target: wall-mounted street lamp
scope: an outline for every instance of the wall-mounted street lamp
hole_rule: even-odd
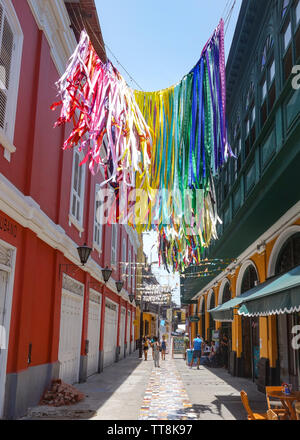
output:
[[[116,282],[116,286],[118,293],[120,293],[123,287],[124,283],[123,281],[116,281],[115,284]]]
[[[82,246],[79,246],[77,249],[80,261],[83,267],[87,262],[88,260],[92,250],[92,248],[89,248],[86,244],[86,243]],[[79,266],[74,264],[70,264],[72,263],[68,264],[60,264],[59,267],[59,278],[60,276],[62,267],[66,267],[65,268],[67,272],[69,268],[72,268],[76,270],[73,270],[72,274],[75,274],[79,268]]]
[[[82,266],[84,266],[87,262],[91,253],[92,249],[87,246],[86,243],[84,245],[77,248],[77,249]]]
[[[102,273],[103,277],[105,283],[107,283],[112,273],[112,269],[109,269],[106,265],[106,268],[104,269],[102,269]]]
[[[134,298],[134,294],[129,294],[129,298],[131,303],[132,303],[135,297]]]

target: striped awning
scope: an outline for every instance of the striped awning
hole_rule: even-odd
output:
[[[238,314],[244,316],[266,316],[279,314],[299,312],[300,310],[300,266],[297,267],[273,280],[271,283],[244,300],[238,311]]]
[[[297,267],[286,273],[269,279],[265,282],[258,285],[248,291],[213,309],[209,310],[214,320],[224,322],[233,321],[234,315],[234,308],[238,309],[237,313],[242,316],[265,316],[286,313],[291,313],[300,311],[300,266]]]

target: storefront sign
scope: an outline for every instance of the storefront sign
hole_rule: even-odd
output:
[[[214,340],[218,340],[219,338],[219,331],[213,331],[212,334],[212,339]]]
[[[197,322],[201,319],[197,316],[190,316],[189,319],[190,322]]]
[[[13,236],[15,239],[17,235],[17,226],[7,219],[7,218],[0,215],[0,231],[6,232]]]
[[[185,350],[184,337],[178,336],[174,336],[173,339],[173,354],[184,354],[185,352]]]

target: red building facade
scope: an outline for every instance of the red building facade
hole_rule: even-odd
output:
[[[119,225],[112,226],[99,224],[96,218],[96,192],[102,180],[101,173],[93,176],[85,165],[79,168],[80,156],[77,150],[64,152],[61,147],[70,127],[52,128],[59,113],[50,111],[50,105],[57,100],[55,83],[64,71],[66,64],[76,45],[75,35],[70,26],[70,20],[64,0],[0,0],[1,33],[0,72],[0,309],[0,418],[15,418],[23,415],[28,407],[37,404],[44,390],[53,378],[59,377],[70,383],[81,381],[130,353],[135,348],[133,326],[135,315],[135,302],[130,302],[128,295],[135,292],[135,276],[134,265],[139,244],[137,234],[125,226]],[[76,247],[85,243],[93,249],[87,264],[81,268]],[[105,284],[100,270],[107,266],[113,269],[111,279]],[[123,290],[118,294],[115,282],[121,279],[126,274]],[[133,263],[127,266],[121,265],[124,261]]]

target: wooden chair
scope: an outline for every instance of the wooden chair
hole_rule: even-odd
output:
[[[295,403],[295,409],[297,420],[300,420],[300,402],[296,402],[298,403]]]
[[[268,410],[272,410],[280,419],[284,420],[289,418],[289,415],[287,411],[282,405],[280,401],[277,402],[279,403],[275,406],[277,407],[271,406],[269,392],[276,391],[281,391],[282,387],[280,386],[267,386],[265,387],[266,393],[266,398],[267,402]]]
[[[267,416],[268,420],[279,420],[279,418],[275,412],[271,409],[270,408],[267,412]]]
[[[255,413],[251,410],[247,394],[243,389],[240,393],[242,402],[245,409],[248,415],[248,420],[268,420],[267,413]]]

